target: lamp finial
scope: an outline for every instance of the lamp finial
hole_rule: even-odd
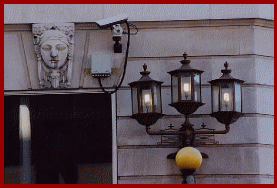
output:
[[[144,71],[144,73],[147,69],[147,65],[144,63],[143,67]]]
[[[225,69],[223,69],[220,71],[224,74],[230,74],[232,70],[228,69],[229,63],[227,63],[227,60],[224,64]]]
[[[187,53],[185,51],[183,55],[184,59],[185,61],[187,58]]]
[[[227,71],[229,64],[227,62],[227,60],[224,65],[224,66]]]
[[[140,72],[141,75],[149,75],[150,73],[151,72],[147,71],[147,66],[144,62],[143,67],[144,71]]]

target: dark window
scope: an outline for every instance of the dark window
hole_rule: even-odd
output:
[[[19,129],[19,108],[20,98],[16,96],[5,96],[4,99],[4,167],[13,166],[19,166],[20,164],[20,150]]]
[[[111,96],[104,94],[83,94],[55,95],[49,95],[31,96],[30,100],[32,135],[32,152],[33,158],[32,162],[36,167],[38,183],[44,183],[48,181],[53,184],[58,181],[58,176],[52,177],[53,174],[61,173],[66,183],[76,183],[78,178],[76,165],[99,164],[103,164],[112,163],[112,132],[111,109]]]
[[[112,161],[112,136],[111,95],[107,94],[51,94],[49,95],[35,95],[29,96],[31,129],[31,161],[35,168],[35,183],[57,183],[61,182],[60,174],[66,183],[102,183],[112,183],[112,171],[111,167]],[[20,154],[19,119],[20,96],[6,96],[4,102],[4,155],[5,167],[12,166],[21,166]]]

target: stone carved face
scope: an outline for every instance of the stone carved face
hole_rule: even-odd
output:
[[[42,58],[44,61],[47,67],[51,69],[58,69],[64,66],[67,60],[68,50],[68,46],[63,42],[59,40],[55,39],[50,39],[52,40],[47,40],[41,44],[41,52]]]
[[[47,30],[41,37],[40,49],[42,58],[46,66],[51,69],[58,69],[60,68],[66,63],[68,54],[68,42],[67,38],[63,32],[56,30]]]
[[[74,31],[75,27],[73,23],[47,23],[45,24],[33,24],[32,30],[34,37],[34,42],[35,52],[37,56],[38,64],[38,69],[39,83],[42,88],[66,88],[70,87],[71,83],[73,59],[74,41]]]

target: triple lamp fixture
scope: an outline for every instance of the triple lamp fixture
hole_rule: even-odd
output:
[[[237,121],[240,116],[242,116],[242,84],[245,81],[234,78],[230,75],[231,71],[228,67],[228,62],[224,64],[225,69],[220,71],[224,74],[219,78],[208,82],[211,84],[212,110],[210,116],[215,117],[217,121],[225,125],[225,130],[215,131],[217,130],[208,130],[204,131],[194,130],[193,126],[189,121],[189,115],[193,114],[200,106],[205,105],[202,103],[201,86],[201,74],[205,71],[194,69],[189,65],[191,60],[187,60],[187,54],[183,53],[184,60],[180,61],[182,66],[178,69],[168,72],[171,76],[171,102],[170,106],[174,107],[177,111],[185,116],[185,122],[183,123],[178,131],[163,130],[159,131],[151,131],[150,126],[156,123],[158,119],[165,115],[162,112],[161,86],[162,82],[154,80],[149,77],[150,72],[146,70],[148,65],[144,64],[143,67],[144,71],[140,72],[141,78],[137,81],[130,83],[132,100],[132,114],[131,118],[135,119],[142,125],[146,126],[146,132],[150,135],[178,135],[181,148],[186,147],[193,146],[195,135],[200,134],[224,134],[228,133],[230,128],[229,125]],[[175,158],[176,154],[172,156]]]

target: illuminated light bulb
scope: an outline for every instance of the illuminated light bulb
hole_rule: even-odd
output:
[[[224,101],[228,102],[229,100],[229,94],[228,93],[224,93],[223,97]]]
[[[150,103],[150,95],[149,94],[145,94],[144,99],[145,99],[145,103]]]
[[[226,110],[227,112],[228,105],[230,98],[229,97],[229,93],[224,93],[223,95],[223,99],[225,104]]]
[[[187,99],[190,94],[190,84],[186,83],[183,85],[183,88],[186,99],[187,101]]]
[[[146,109],[146,113],[148,113],[151,107],[150,94],[145,94],[144,97],[144,101]]]
[[[185,92],[189,92],[190,90],[190,86],[189,88],[190,85],[186,83],[184,85],[184,90]]]

